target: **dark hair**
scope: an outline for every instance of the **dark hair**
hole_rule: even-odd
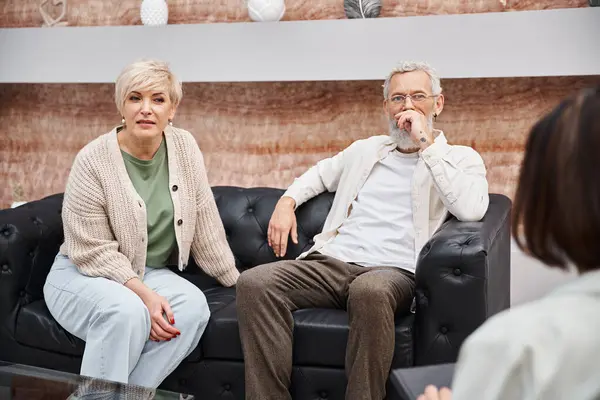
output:
[[[512,221],[512,233],[520,249],[549,265],[565,269],[571,262],[581,272],[600,268],[600,177],[596,174],[600,173],[600,88],[584,90],[560,103],[557,107],[535,124],[528,138],[514,203]]]

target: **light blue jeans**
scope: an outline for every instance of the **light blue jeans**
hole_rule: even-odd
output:
[[[67,256],[58,255],[47,277],[44,287],[45,300],[51,314],[64,329],[86,342],[81,368],[81,375],[151,388],[156,388],[181,362],[197,346],[209,320],[210,313],[205,295],[194,285],[166,268],[146,268],[143,283],[167,299],[173,311],[176,328],[181,331],[181,335],[168,341],[156,342],[149,340],[151,325],[148,309],[135,293],[123,285],[105,278],[91,277],[81,274]]]

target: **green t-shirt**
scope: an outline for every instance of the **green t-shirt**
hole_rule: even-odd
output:
[[[148,237],[146,265],[150,267],[166,267],[171,254],[176,246],[173,205],[169,189],[168,160],[164,137],[161,145],[152,160],[140,160],[121,150],[124,159],[127,172],[137,192],[146,204]]]

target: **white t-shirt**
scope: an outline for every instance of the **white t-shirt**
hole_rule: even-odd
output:
[[[351,205],[350,214],[338,230],[338,234],[319,251],[345,262],[351,262],[367,267],[382,266],[399,267],[415,273],[415,241],[411,194],[413,173],[418,160],[418,153],[404,154],[394,150],[374,166],[368,178]]]

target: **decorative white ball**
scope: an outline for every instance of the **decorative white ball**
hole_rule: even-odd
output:
[[[279,21],[283,16],[286,9],[284,0],[248,0],[247,5],[250,17],[253,21],[262,22],[268,22]]]
[[[166,0],[143,0],[140,10],[141,18],[143,24],[151,26],[166,25],[168,21],[168,8]]]

